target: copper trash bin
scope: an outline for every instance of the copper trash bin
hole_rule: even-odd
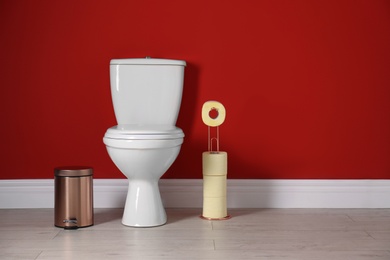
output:
[[[59,167],[54,169],[55,179],[55,226],[67,229],[74,229],[91,226],[94,224],[93,208],[93,169],[89,167],[77,166],[71,166],[69,167]]]

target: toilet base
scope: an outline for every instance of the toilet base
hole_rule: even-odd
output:
[[[165,210],[163,206],[158,185],[158,181],[148,180],[129,180],[128,190],[124,212],[122,220],[122,224],[127,226],[134,227],[151,227],[164,225],[167,221],[167,218]]]

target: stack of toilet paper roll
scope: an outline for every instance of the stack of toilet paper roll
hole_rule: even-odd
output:
[[[227,152],[219,152],[215,153],[211,152],[203,152],[202,156],[203,162],[203,210],[202,217],[208,219],[225,219],[229,217],[227,213],[226,191],[227,181]]]

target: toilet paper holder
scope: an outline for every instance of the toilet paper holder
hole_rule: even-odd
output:
[[[200,217],[207,220],[226,220],[231,217],[227,213],[226,187],[227,181],[227,153],[220,150],[220,143],[219,126],[224,122],[226,115],[226,111],[224,107],[220,102],[214,101],[206,101],[202,108],[202,120],[208,127],[208,151],[202,153],[203,184],[203,211]],[[211,137],[211,128],[215,128],[215,136]],[[215,148],[213,144],[213,143],[215,143]]]
[[[215,127],[216,129],[216,137],[211,137],[210,128],[212,127],[208,126],[208,151],[211,153],[219,153],[219,126]],[[216,151],[213,150],[213,141],[215,141],[216,145]]]

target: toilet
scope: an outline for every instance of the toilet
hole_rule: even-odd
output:
[[[185,61],[178,60],[147,58],[136,59],[113,59],[110,63],[110,83],[112,99],[117,125],[106,130],[103,140],[111,159],[118,168],[128,178],[128,191],[121,224],[134,227],[150,227],[164,225],[168,219],[162,203],[158,183],[160,178],[169,168],[178,156],[184,137],[183,131],[175,126],[180,108],[183,86]]]

